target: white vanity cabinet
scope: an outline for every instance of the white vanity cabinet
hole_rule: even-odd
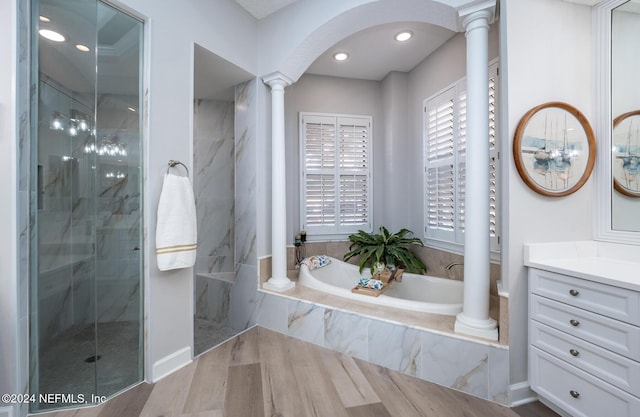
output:
[[[532,389],[552,405],[571,416],[600,417],[604,416],[631,417],[640,416],[640,292],[626,285],[616,286],[608,280],[586,279],[583,274],[558,273],[556,268],[542,269],[545,263],[541,263],[536,267],[529,266],[529,382]],[[634,273],[640,278],[640,269]]]

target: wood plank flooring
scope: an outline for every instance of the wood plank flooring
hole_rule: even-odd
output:
[[[556,417],[556,414],[538,402],[511,409],[450,389],[434,384],[258,327],[255,327],[197,358],[194,362],[154,384],[141,384],[97,407],[40,414],[43,417],[312,417],[545,417]]]

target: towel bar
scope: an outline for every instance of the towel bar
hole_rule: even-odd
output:
[[[169,173],[169,169],[174,167],[177,165],[182,165],[185,169],[188,177],[189,175],[189,170],[185,164],[179,161],[175,160],[169,160],[168,164],[167,173]]]

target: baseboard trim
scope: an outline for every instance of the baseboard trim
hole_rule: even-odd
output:
[[[531,389],[528,381],[518,383],[509,385],[509,392],[510,406],[514,407],[522,405],[536,401],[538,398],[537,394],[533,391]]]
[[[187,346],[153,363],[151,380],[153,384],[166,376],[191,363],[192,359],[191,347]]]

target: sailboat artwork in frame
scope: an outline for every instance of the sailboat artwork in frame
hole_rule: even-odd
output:
[[[523,181],[536,192],[545,196],[560,197],[574,193],[586,183],[593,169],[596,153],[595,136],[592,128],[583,114],[573,106],[562,102],[549,102],[534,107],[523,116],[516,129],[513,145],[513,154],[516,167]]]
[[[640,109],[622,114],[614,119],[613,124],[612,157],[613,182],[614,189],[620,193],[629,197],[640,197]]]

